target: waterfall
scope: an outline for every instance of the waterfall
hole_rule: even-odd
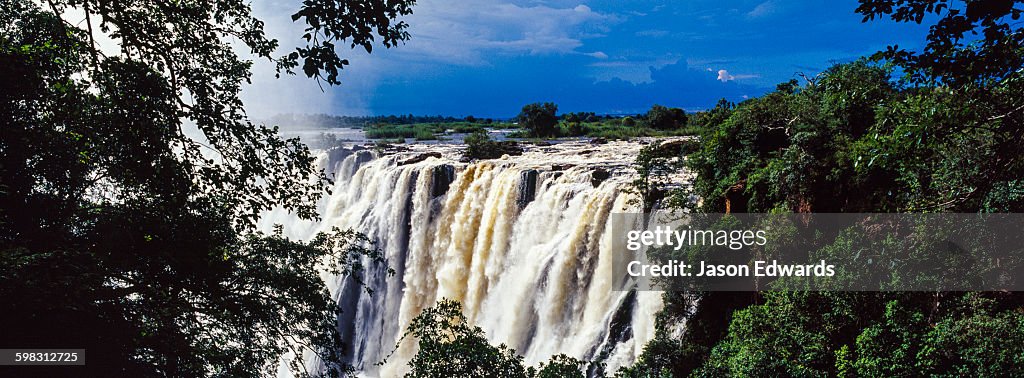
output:
[[[645,343],[654,336],[654,313],[661,308],[660,293],[619,291],[625,278],[612,275],[612,252],[624,250],[608,231],[610,213],[637,212],[639,207],[625,189],[633,173],[629,164],[642,146],[639,142],[612,142],[600,145],[574,142],[530,148],[520,156],[460,164],[457,146],[410,145],[404,152],[383,155],[367,150],[322,152],[317,164],[335,175],[333,193],[321,203],[321,222],[298,222],[281,213],[268,214],[262,224],[284,223],[289,236],[301,238],[335,227],[363,232],[376,242],[396,274],[388,278],[382,266],[365,272],[365,282],[374,289],[370,295],[351,279],[330,277],[330,290],[344,310],[338,322],[343,339],[350,343],[345,356],[365,376],[398,377],[408,370],[407,363],[415,353],[415,340],[407,340],[395,351],[396,344],[411,319],[444,297],[461,302],[468,321],[482,328],[493,344],[503,343],[516,349],[533,367],[560,352],[584,360],[603,359],[609,372],[634,361]],[[382,367],[374,364],[392,355]]]

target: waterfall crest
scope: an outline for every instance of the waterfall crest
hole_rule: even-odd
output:
[[[643,145],[638,142],[612,142],[600,145],[577,142],[530,148],[523,155],[473,163],[458,163],[456,146],[410,146],[408,151],[384,155],[367,150],[322,152],[318,164],[334,174],[335,188],[322,204],[321,222],[292,224],[286,215],[270,213],[262,223],[284,223],[289,236],[301,238],[336,227],[361,231],[377,242],[396,274],[388,278],[382,266],[365,272],[364,281],[375,290],[369,295],[351,279],[330,277],[331,292],[345,311],[338,319],[343,339],[352,341],[345,355],[365,376],[396,377],[404,374],[415,351],[415,340],[407,340],[394,349],[406,326],[420,312],[445,297],[461,302],[468,320],[483,329],[493,344],[505,343],[524,356],[527,363],[533,366],[559,353],[587,360],[604,359],[608,372],[633,362],[654,332],[654,314],[661,306],[660,293],[614,291],[623,284],[623,277],[612,277],[612,252],[624,250],[609,233],[609,214],[640,211],[625,188],[633,173],[629,164]],[[374,365],[391,355],[384,366]],[[611,319],[626,314],[628,319]]]

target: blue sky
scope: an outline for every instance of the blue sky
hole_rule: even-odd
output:
[[[273,80],[265,64],[256,68],[254,84],[244,95],[252,115],[258,117],[283,112],[308,112],[357,115],[382,114],[439,114],[460,116],[511,117],[525,103],[541,101],[555,101],[561,111],[588,111],[624,114],[643,112],[655,103],[692,110],[707,108],[723,97],[735,101],[757,96],[800,73],[814,75],[833,63],[849,61],[895,44],[912,48],[920,46],[927,31],[925,27],[885,22],[861,23],[861,17],[853,12],[858,3],[854,0],[695,0],[671,2],[618,0],[583,1],[419,0],[408,20],[412,40],[394,49],[376,49],[368,56],[360,50],[349,52],[352,64],[342,75],[343,85],[321,92],[315,83],[298,77]],[[253,4],[258,15],[266,19],[269,33],[287,44],[296,39],[300,25],[291,24],[288,15],[298,7],[296,1],[274,0]]]

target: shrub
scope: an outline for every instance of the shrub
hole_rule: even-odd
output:
[[[464,158],[469,159],[492,159],[499,158],[504,155],[519,155],[523,152],[516,142],[500,142],[492,140],[487,133],[482,131],[469,134],[464,140],[466,147],[463,154]]]

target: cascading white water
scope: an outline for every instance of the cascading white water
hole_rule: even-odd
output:
[[[352,342],[347,357],[366,376],[397,377],[408,371],[407,363],[415,353],[415,340],[405,340],[396,351],[395,346],[409,322],[424,309],[447,297],[461,302],[468,320],[482,328],[493,343],[504,343],[516,349],[531,366],[560,353],[587,360],[604,359],[609,372],[633,361],[654,333],[653,315],[661,306],[660,293],[619,291],[625,278],[612,276],[612,252],[624,249],[610,233],[609,214],[639,211],[625,188],[632,172],[629,164],[642,146],[639,142],[611,142],[603,145],[575,142],[543,147],[530,147],[524,155],[468,164],[456,162],[457,146],[410,146],[410,151],[375,157],[376,152],[339,150],[322,154],[319,164],[335,174],[336,187],[323,204],[321,223],[295,223],[282,214],[267,214],[262,223],[284,223],[289,236],[301,238],[335,227],[363,232],[376,242],[396,274],[388,278],[382,266],[366,271],[365,282],[375,290],[369,295],[351,279],[331,277],[331,292],[345,311],[338,320],[344,339]],[[424,159],[426,151],[442,154]],[[374,365],[391,355],[383,366]]]

